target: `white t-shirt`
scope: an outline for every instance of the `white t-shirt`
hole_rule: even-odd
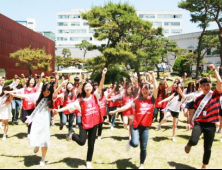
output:
[[[178,101],[173,102],[170,107],[169,110],[175,112],[180,112],[180,106],[181,106],[183,101],[182,100],[180,101],[176,100]],[[175,97],[179,99],[179,96],[175,96]],[[173,100],[173,99],[172,98],[172,100]]]

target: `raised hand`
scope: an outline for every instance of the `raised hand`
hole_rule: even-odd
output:
[[[212,64],[211,64],[208,66],[210,70],[215,70],[215,66]]]
[[[41,74],[41,78],[42,78],[46,75],[45,74],[43,71]]]
[[[108,71],[107,68],[104,68],[103,71],[103,75],[106,75],[107,71]]]

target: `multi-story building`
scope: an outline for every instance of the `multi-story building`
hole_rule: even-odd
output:
[[[40,34],[47,38],[53,40],[51,41],[56,41],[56,38],[55,33],[54,33],[50,31],[42,31],[44,32],[39,32]]]
[[[37,24],[35,19],[28,18],[26,21],[17,21],[15,22],[19,23],[24,26],[34,31],[37,31]]]
[[[99,45],[108,43],[105,41],[98,41],[98,40],[94,38],[93,33],[94,35],[94,30],[89,27],[87,20],[83,20],[81,17],[81,13],[86,12],[88,11],[86,10],[75,9],[75,10],[64,12],[58,12],[57,21],[57,38],[56,42],[57,46],[57,52],[56,50],[57,55],[61,55],[62,49],[65,48],[69,48],[73,54],[78,57],[83,55],[81,51],[74,46],[82,42],[82,40],[86,40],[95,45]],[[147,20],[153,23],[153,27],[157,28],[158,27],[163,27],[164,29],[164,34],[165,36],[181,34],[182,32],[182,13],[177,11],[157,11],[153,12],[145,11],[138,11],[137,13],[139,17],[145,20]],[[94,51],[87,54],[87,58],[94,57],[98,55],[99,53],[98,51]]]
[[[182,12],[178,11],[138,11],[137,13],[139,17],[143,19],[144,20],[152,22],[154,28],[162,27],[164,36],[166,37],[174,35],[182,34],[183,30],[183,17]]]
[[[51,68],[52,68],[51,72],[47,72],[46,74],[47,76],[51,75],[54,71],[55,65],[55,42],[43,36],[38,33],[31,30],[23,26],[1,14],[0,15],[0,68],[0,75],[2,76],[6,76],[7,79],[13,79],[15,74],[19,76],[22,74],[29,75],[29,72],[27,68],[23,66],[18,67],[15,65],[16,61],[15,59],[10,58],[10,54],[15,52],[21,49],[23,49],[31,46],[32,49],[40,48],[44,48],[47,54],[51,54],[53,56],[53,60],[51,62]],[[37,70],[32,73],[35,74],[41,74],[42,70]]]
[[[169,40],[174,41],[176,42],[179,48],[186,49],[190,52],[192,52],[197,49],[198,45],[198,38],[200,37],[201,33],[202,32],[194,32],[196,33],[183,34],[171,36],[170,35]],[[205,63],[201,65],[199,69],[200,69],[206,72],[209,70],[207,66],[210,64],[213,64],[218,67],[221,63],[221,60],[219,54],[213,54],[213,50],[208,50],[206,55],[204,58]],[[172,68],[176,60],[174,56],[168,56],[169,64]],[[193,66],[193,71],[197,70],[196,69],[196,66]]]

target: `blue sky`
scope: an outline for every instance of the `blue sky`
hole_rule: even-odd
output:
[[[57,11],[71,11],[71,9],[89,9],[93,6],[102,5],[109,0],[0,0],[0,13],[14,20],[25,20],[28,18],[35,18],[37,23],[37,31],[52,31],[56,34],[56,27]],[[110,0],[113,2],[128,2],[132,5],[138,10],[178,10],[183,11],[184,24],[183,33],[187,33],[199,31],[201,30],[194,24],[190,22],[190,13],[177,7],[178,3],[182,0]],[[215,29],[217,28],[216,24],[212,24],[210,29]]]

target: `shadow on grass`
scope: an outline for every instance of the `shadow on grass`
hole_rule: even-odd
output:
[[[24,161],[20,161],[20,162],[24,162],[24,164],[26,167],[30,167],[34,166],[39,165],[40,161],[41,161],[41,157],[36,156],[36,155],[25,156],[14,156],[4,155],[0,155],[4,157],[15,158],[22,158],[23,157],[24,159]]]
[[[138,169],[138,167],[131,162],[130,163],[131,158],[126,159],[118,160],[112,163],[98,163],[96,164],[105,165],[103,166],[108,165],[117,165],[117,169]]]
[[[158,142],[166,141],[167,140],[171,140],[169,138],[165,137],[155,137],[154,136],[153,141]]]
[[[65,140],[66,139],[66,135],[64,134],[55,134],[50,137],[55,137],[59,140]]]
[[[8,138],[18,137],[16,138],[20,139],[27,138],[27,133],[19,133],[15,135]]]
[[[185,135],[178,135],[178,137],[188,140],[192,137],[191,136]]]
[[[197,168],[191,167],[191,166],[178,163],[174,162],[168,162],[168,164],[172,167],[176,168],[177,169],[195,169]]]
[[[164,132],[168,130],[173,129],[173,127],[171,126],[162,126],[162,129],[164,129],[163,133]],[[185,129],[185,127],[183,126],[179,126],[178,124],[177,129]]]
[[[109,138],[119,141],[124,141],[122,140],[128,141],[129,139],[129,137],[120,137],[116,136],[112,136],[110,137],[105,137],[102,139],[111,139]]]
[[[51,162],[50,165],[62,163],[64,163],[71,168],[79,168],[81,166],[86,166],[86,162],[87,161],[76,158],[64,158],[63,160],[56,162]]]

